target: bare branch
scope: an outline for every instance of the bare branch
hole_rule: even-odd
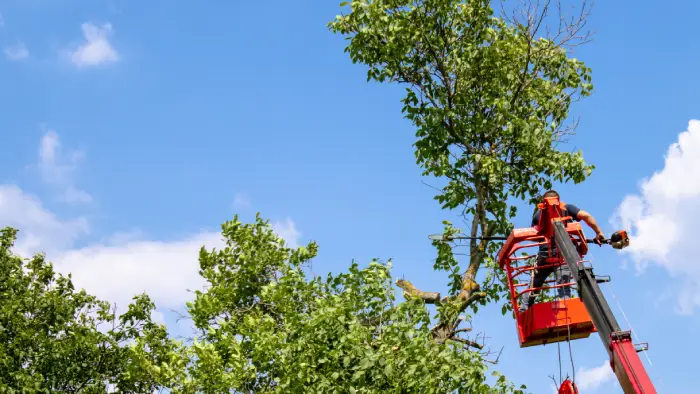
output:
[[[425,292],[418,289],[409,281],[402,279],[396,281],[396,285],[404,291],[404,296],[408,295],[421,298],[425,303],[429,304],[433,304],[437,302],[440,298],[440,292]]]
[[[502,353],[504,347],[502,347],[498,354],[498,355],[495,360],[489,360],[485,358],[482,358],[483,361],[489,363],[494,364],[498,364],[500,357]]]
[[[473,341],[455,336],[456,337],[449,338],[449,339],[466,345],[480,350],[483,349],[483,345]]]
[[[464,309],[470,305],[474,302],[478,300],[486,297],[488,295],[484,292],[475,292],[477,293],[472,293],[469,297],[464,300],[463,301],[464,305]],[[459,299],[464,294],[462,293],[461,292],[458,296]]]
[[[439,192],[442,192],[442,190],[436,187],[431,185],[424,181],[422,181],[420,182],[424,184],[424,185],[429,187]]]
[[[468,332],[472,331],[472,328],[470,327],[468,328],[464,328],[458,329],[454,331],[454,334],[457,334],[463,332]]]

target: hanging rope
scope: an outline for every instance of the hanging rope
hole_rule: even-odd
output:
[[[561,354],[560,345],[560,333],[558,329],[557,332],[557,351],[558,355],[559,373],[559,381],[557,385],[557,389],[561,385],[563,381],[562,370]],[[556,317],[557,312],[555,308],[555,303],[551,303],[551,308]],[[549,289],[551,295],[551,293],[553,289]]]
[[[619,309],[622,314],[636,341],[641,342],[625,313],[623,309],[612,288],[612,284],[608,282],[608,288]],[[645,356],[649,364],[655,371],[659,381],[660,385],[664,388],[665,392],[668,392],[662,380],[659,376],[658,372],[652,362],[647,352],[644,351]],[[594,263],[595,260],[593,256],[589,256],[591,263]]]
[[[573,357],[573,353],[571,345],[571,340],[570,319],[568,315],[568,306],[565,309],[565,317],[567,328],[567,334],[566,339],[568,346],[569,353],[572,370],[572,381],[575,385],[575,365]],[[559,329],[557,332],[557,349],[559,369],[559,380],[558,385],[563,384],[562,363],[561,357],[560,338],[561,338]],[[557,293],[557,302],[551,303],[551,307],[556,316],[561,299]],[[561,265],[555,269],[561,270]],[[568,379],[568,373],[567,376]]]
[[[571,342],[570,319],[568,315],[568,307],[566,310],[567,333],[567,340],[569,351],[570,358],[572,369],[572,381],[575,385],[576,380],[575,377],[575,368],[571,343]],[[569,286],[569,298],[571,298],[571,286]],[[570,276],[574,274],[573,272],[570,272]],[[570,283],[572,278],[568,278]]]
[[[557,349],[558,353],[559,373],[559,379],[558,386],[560,386],[561,385],[563,380],[562,377],[562,368],[561,357],[560,348],[559,335],[557,338]]]
[[[573,357],[573,353],[571,345],[571,340],[570,319],[568,315],[568,306],[565,309],[565,317],[567,328],[567,334],[566,339],[568,346],[569,353],[572,370],[572,383],[576,383],[575,374],[575,365]],[[559,330],[557,330],[557,346],[559,369],[559,385],[563,384],[562,367],[561,355],[560,346],[560,339]],[[552,309],[554,309],[557,304],[557,308],[562,299],[557,296],[557,302],[552,304]],[[561,271],[561,265],[556,269]],[[571,298],[571,293],[568,297]],[[567,376],[568,379],[568,373]]]
[[[636,341],[641,342],[626,315],[612,288],[610,288],[610,292],[625,320],[635,338]],[[649,364],[654,370],[656,373],[658,380],[662,387],[666,390],[665,386],[657,371],[649,356],[647,351],[643,351],[644,354]]]
[[[571,346],[571,337],[569,320],[568,315],[568,308],[567,310],[567,339],[572,370],[572,381],[575,385],[576,380],[575,377],[575,368],[572,349]]]

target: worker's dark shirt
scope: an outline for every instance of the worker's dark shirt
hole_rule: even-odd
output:
[[[579,221],[578,216],[580,209],[576,206],[572,204],[566,204],[565,209],[562,216],[571,216],[573,219],[566,222],[568,223],[572,221]],[[541,210],[538,209],[533,216],[531,227],[538,225],[540,217]],[[541,245],[539,251],[539,255],[547,257],[549,247],[548,245]]]

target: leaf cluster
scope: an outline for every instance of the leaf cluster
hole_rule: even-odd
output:
[[[487,368],[477,352],[466,351],[462,345],[439,344],[432,340],[429,311],[419,298],[409,298],[406,302],[396,303],[390,271],[391,263],[374,260],[364,269],[353,263],[345,273],[308,278],[303,268],[317,255],[318,247],[314,242],[296,249],[289,248],[273,233],[269,223],[258,216],[255,223],[243,224],[236,218],[222,226],[227,245],[223,250],[201,251],[200,260],[203,277],[210,283],[206,291],[199,292],[189,307],[193,320],[202,333],[193,346],[193,356],[189,371],[190,380],[183,390],[189,392],[222,392],[230,390],[261,393],[285,392],[364,393],[397,392],[443,393],[448,392],[476,393],[519,392],[501,376],[491,386],[486,383]]]
[[[109,304],[74,287],[70,276],[64,276],[55,272],[52,265],[39,254],[27,260],[13,254],[11,250],[16,239],[16,229],[6,228],[0,231],[0,393],[55,393],[59,392],[84,393],[104,393],[109,386],[122,392],[151,393],[166,380],[167,374],[156,372],[150,367],[168,363],[173,360],[170,355],[178,345],[168,338],[165,327],[152,321],[151,314],[155,306],[145,294],[137,296],[120,317]]]

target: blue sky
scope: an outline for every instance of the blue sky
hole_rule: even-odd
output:
[[[414,130],[400,115],[402,88],[366,82],[365,68],[353,64],[343,51],[345,40],[328,32],[325,24],[339,12],[336,2],[214,2],[205,7],[193,2],[164,2],[5,0],[1,2],[0,129],[4,149],[0,159],[0,222],[23,230],[19,251],[45,250],[61,270],[73,272],[77,282],[99,296],[119,302],[144,289],[154,295],[167,322],[174,322],[168,308],[180,308],[190,295],[183,290],[198,285],[196,254],[200,244],[216,245],[218,225],[238,212],[250,220],[256,211],[271,219],[277,230],[292,242],[319,241],[321,252],[313,267],[316,273],[344,270],[353,259],[363,263],[374,257],[394,259],[395,276],[405,276],[424,289],[445,291],[446,278],[431,271],[434,254],[426,235],[441,231],[441,220],[455,218],[432,200],[433,190],[424,185],[413,156]],[[660,392],[680,392],[695,384],[679,365],[688,365],[700,347],[691,337],[700,327],[696,306],[700,304],[700,269],[695,267],[693,223],[699,218],[700,187],[692,174],[700,169],[700,125],[688,123],[698,117],[698,30],[694,28],[700,5],[691,1],[668,2],[663,7],[622,1],[597,4],[589,26],[596,31],[595,40],[577,54],[592,67],[596,93],[573,108],[583,121],[573,142],[598,169],[585,184],[560,187],[564,199],[594,214],[607,232],[624,223],[636,237],[627,253],[595,248],[591,254],[599,273],[612,275],[613,283],[602,285],[622,326],[628,325],[616,303],[617,299],[641,341],[649,342],[653,368],[648,369]],[[550,375],[559,373],[555,347],[518,349],[513,319],[502,317],[496,308],[488,308],[474,320],[475,329],[487,332],[494,347],[506,346],[499,369],[515,382],[527,384],[534,393],[550,393]],[[616,383],[602,366],[607,357],[597,337],[572,343],[577,377],[588,380],[588,393],[620,393]],[[679,151],[668,156],[668,149],[686,129]],[[528,224],[526,212],[518,218],[521,227]]]

